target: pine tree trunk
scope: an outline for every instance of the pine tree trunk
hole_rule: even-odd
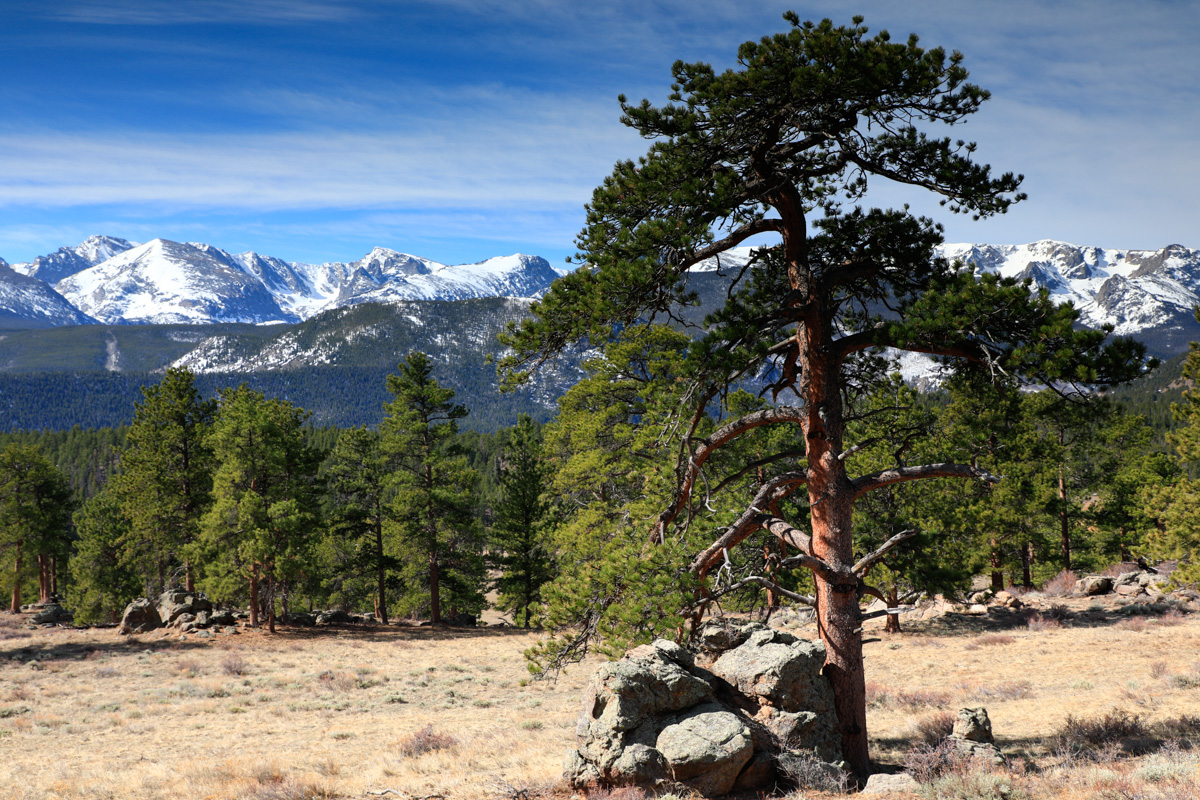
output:
[[[807,443],[808,483],[813,555],[831,568],[835,582],[814,572],[818,631],[827,651],[824,672],[833,690],[841,737],[842,755],[852,773],[865,779],[870,770],[866,721],[865,676],[862,648],[862,615],[859,604],[858,580],[853,570],[853,490],[840,457],[844,425],[839,380],[839,365],[821,358],[808,358],[802,365],[801,392],[808,412],[802,425]],[[825,349],[814,343],[832,341],[832,328],[816,309],[797,329],[798,352],[816,355]]]
[[[275,625],[276,620],[275,609],[275,597],[276,583],[273,577],[267,577],[267,590],[266,595],[267,605],[266,609],[267,613],[268,631],[273,634],[276,632]]]
[[[429,555],[429,569],[431,613],[431,623],[435,625],[441,623],[440,591],[439,582],[439,567],[437,551],[434,548]]]
[[[850,532],[851,502],[847,492],[845,500],[829,496],[812,510],[813,553],[839,572],[849,573],[845,581],[836,585],[816,576],[817,620],[819,633],[827,649],[824,672],[832,686],[841,735],[842,755],[853,772],[861,776],[869,775],[869,757],[866,730],[865,673],[862,651],[861,616],[856,584],[850,569],[853,563]]]
[[[1061,557],[1064,569],[1071,570],[1071,539],[1069,525],[1069,515],[1066,503],[1066,495],[1064,474],[1060,467],[1058,478],[1058,484],[1060,504],[1059,516],[1060,516]]]
[[[376,546],[377,582],[377,596],[375,604],[376,617],[384,624],[388,624],[384,557],[384,546],[382,530],[382,518],[381,513],[377,508],[375,523]]]
[[[44,604],[48,602],[50,594],[49,566],[48,555],[40,553],[37,556],[39,595],[38,604]]]
[[[59,595],[58,594],[57,580],[58,572],[58,561],[56,556],[51,556],[50,561],[50,593],[52,597]]]
[[[1022,585],[1028,589],[1032,589],[1033,585],[1031,575],[1032,547],[1032,543],[1027,542],[1021,547],[1022,557]]]
[[[259,585],[257,569],[253,569],[251,573],[249,586],[250,600],[250,625],[253,629],[258,627],[258,613],[259,591]]]
[[[896,634],[901,632],[899,614],[894,613],[886,615],[885,633],[892,634]],[[887,590],[887,609],[892,610],[897,609],[899,605],[898,596],[898,592],[894,584]]]
[[[22,556],[22,541],[17,541],[15,545],[15,555],[14,578],[11,600],[10,612],[14,614],[20,613],[21,607],[21,578]]]
[[[990,577],[992,590],[996,591],[1000,591],[1004,589],[1003,575],[1003,561],[996,539],[991,539],[990,544],[991,548],[989,556],[989,561],[991,569]]]
[[[185,559],[184,563],[185,571],[185,591],[189,593],[195,593],[194,573],[190,561]]]

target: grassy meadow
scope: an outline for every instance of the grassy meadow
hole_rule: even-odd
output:
[[[521,654],[538,636],[510,629],[455,630],[406,627],[283,629],[276,636],[252,630],[210,639],[160,632],[122,638],[112,629],[27,629],[19,618],[0,614],[0,798],[189,798],[283,800],[314,798],[568,798],[575,794],[558,783],[562,755],[572,743],[581,693],[597,662],[581,664],[554,682],[530,682]],[[1119,710],[1143,725],[1148,742],[1200,733],[1200,615],[1123,613],[1113,599],[1045,600],[1042,621],[1031,628],[1021,614],[1000,610],[986,617],[951,616],[906,624],[905,633],[889,636],[869,627],[866,647],[873,757],[896,768],[940,715],[967,706],[986,706],[1009,767],[998,774],[967,774],[964,785],[926,786],[929,797],[1200,798],[1199,759],[1189,749],[1110,747],[1093,758],[1068,754],[1051,739],[1070,717],[1091,720]],[[634,800],[640,792],[619,790],[599,795]],[[795,791],[793,797],[819,797],[821,793]]]

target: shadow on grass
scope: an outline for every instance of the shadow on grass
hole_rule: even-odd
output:
[[[277,625],[276,634],[269,633],[264,626],[257,629],[239,628],[239,635],[219,633],[210,638],[191,633],[182,636],[176,629],[162,628],[142,634],[120,635],[111,628],[111,638],[55,641],[56,637],[78,631],[72,628],[40,629],[28,637],[0,639],[0,662],[46,662],[64,660],[81,660],[104,656],[166,651],[177,652],[209,647],[228,647],[236,643],[252,647],[256,644],[317,641],[335,639],[401,643],[405,642],[492,639],[526,636],[537,631],[503,627],[475,628],[440,626],[366,625],[347,625],[312,627]]]
[[[1136,603],[1114,608],[1092,607],[1074,610],[1058,605],[1045,609],[1027,607],[1015,610],[999,606],[990,606],[986,615],[973,615],[950,613],[935,619],[902,623],[906,633],[942,637],[976,635],[982,633],[1030,629],[1030,617],[1040,616],[1065,628],[1096,628],[1113,626],[1137,617],[1143,617],[1152,620],[1180,610],[1176,605],[1169,603]]]

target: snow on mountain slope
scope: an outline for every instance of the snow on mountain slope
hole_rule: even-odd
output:
[[[0,327],[11,328],[35,328],[91,324],[96,321],[75,308],[72,304],[42,281],[17,272],[0,258]]]
[[[479,263],[450,266],[434,265],[429,271],[391,280],[372,290],[340,299],[339,305],[373,302],[389,303],[404,300],[455,300],[488,297],[508,297],[525,298],[539,295],[560,275],[546,260],[536,256],[515,254],[510,256],[492,258]]]
[[[91,236],[79,245],[72,248],[64,247],[51,254],[35,258],[33,262],[13,265],[15,271],[41,280],[48,284],[52,285],[65,278],[96,265],[138,245],[120,238],[104,236]]]
[[[1056,302],[1072,301],[1081,313],[1081,322],[1091,328],[1112,325],[1115,334],[1140,338],[1157,354],[1180,352],[1200,331],[1191,311],[1200,301],[1200,251],[1173,245],[1154,251],[1122,250],[1078,246],[1048,239],[1021,245],[944,244],[938,249],[943,257],[972,266],[975,274],[991,273],[1031,280],[1035,286],[1045,288]]]
[[[138,324],[297,321],[297,317],[284,312],[264,285],[255,277],[247,273],[218,249],[156,239],[119,254],[100,264],[63,279],[54,287],[79,309],[101,321],[112,324]]]
[[[115,237],[93,236],[81,244],[13,267],[17,272],[55,281],[63,296],[83,312],[109,323],[301,321],[327,310],[374,302],[391,304],[416,300],[454,300],[489,296],[539,298],[561,273],[538,256],[518,255],[493,258],[475,264],[451,265],[381,247],[354,261],[317,264],[290,262],[252,252],[234,255],[208,244],[156,241],[139,246]],[[1182,351],[1190,339],[1200,337],[1191,309],[1200,302],[1200,252],[1175,245],[1154,251],[1114,250],[1046,240],[1021,245],[945,244],[938,249],[943,256],[971,265],[976,274],[987,272],[1028,279],[1060,301],[1072,301],[1081,312],[1081,322],[1090,326],[1113,325],[1117,334],[1137,336],[1159,356]],[[719,280],[743,270],[754,248],[746,245],[691,268],[697,279]]]

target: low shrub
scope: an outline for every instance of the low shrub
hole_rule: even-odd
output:
[[[814,753],[807,751],[783,751],[778,757],[778,768],[789,783],[799,788],[830,793],[846,793],[849,788],[849,778],[845,771],[836,765],[823,761]]]
[[[1056,629],[1060,629],[1062,625],[1061,621],[1052,617],[1039,613],[1033,613],[1027,619],[1027,626],[1029,630],[1037,632]]]
[[[935,746],[939,744],[952,734],[955,719],[955,715],[948,711],[940,711],[925,716],[917,720],[914,726],[915,733],[926,745]]]
[[[451,749],[457,745],[457,740],[452,736],[434,731],[432,724],[427,726],[403,740],[398,747],[400,754],[407,757],[415,757],[433,752]]]
[[[222,662],[222,669],[225,674],[239,676],[247,674],[249,670],[249,666],[245,659],[238,653],[229,653]]]
[[[1078,577],[1074,571],[1068,569],[1060,572],[1046,583],[1041,590],[1043,594],[1053,597],[1063,597],[1072,594]]]
[[[919,783],[923,785],[931,784],[944,776],[952,774],[964,774],[971,765],[971,757],[963,753],[953,742],[943,741],[937,744],[919,744],[911,748],[905,753],[904,762],[905,770]]]
[[[1140,716],[1118,709],[1114,709],[1103,716],[1092,718],[1077,718],[1069,714],[1061,729],[1052,736],[1050,742],[1052,750],[1063,755],[1083,755],[1094,754],[1109,746],[1117,745],[1124,739],[1147,736],[1148,730]]]

